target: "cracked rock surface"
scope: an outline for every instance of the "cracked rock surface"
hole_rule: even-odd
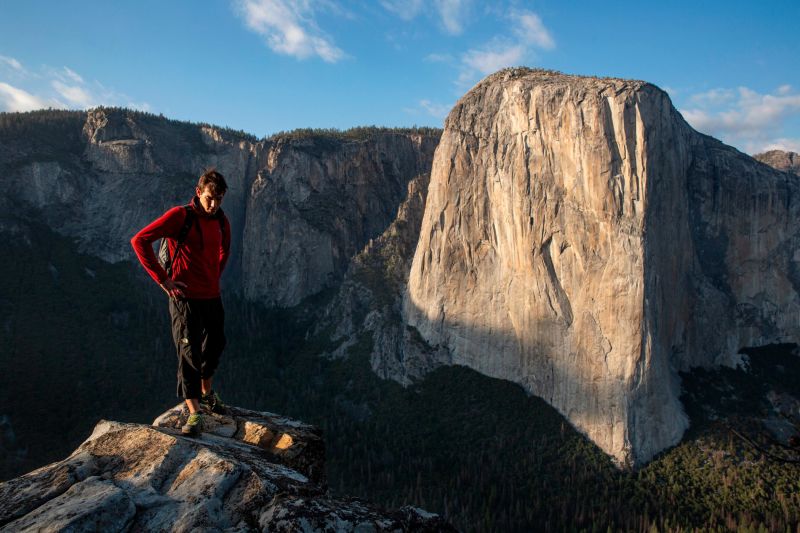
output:
[[[398,531],[455,531],[437,516],[409,506],[390,512],[356,499],[332,497],[327,491],[324,470],[324,445],[317,428],[273,414],[230,408],[227,415],[205,415],[205,430],[196,438],[182,436],[179,429],[188,415],[180,405],[159,416],[152,426],[100,420],[90,437],[65,459],[0,484],[0,531]]]

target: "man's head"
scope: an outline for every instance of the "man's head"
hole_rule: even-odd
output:
[[[209,215],[214,215],[221,205],[224,195],[227,190],[227,185],[223,176],[213,168],[203,173],[200,177],[196,189],[196,193],[201,208]]]

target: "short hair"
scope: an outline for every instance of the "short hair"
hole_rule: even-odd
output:
[[[200,176],[197,187],[201,190],[204,190],[207,186],[211,187],[214,194],[224,195],[228,188],[225,179],[222,174],[212,167],[213,168],[208,169]]]

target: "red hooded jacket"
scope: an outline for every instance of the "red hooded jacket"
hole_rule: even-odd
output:
[[[195,218],[177,257],[173,259],[172,280],[187,284],[183,291],[186,298],[199,299],[215,298],[220,296],[219,279],[229,258],[231,237],[230,224],[221,209],[215,216],[209,216],[198,206],[196,196],[191,202]],[[152,244],[160,238],[168,238],[170,257],[174,257],[178,237],[187,215],[184,206],[176,206],[138,232],[130,241],[140,262],[151,277],[160,285],[168,278],[167,273],[157,260]],[[219,215],[225,220],[221,231]]]

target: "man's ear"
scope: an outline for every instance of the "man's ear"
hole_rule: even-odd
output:
[[[202,192],[199,186],[196,186],[196,196],[201,196]]]

